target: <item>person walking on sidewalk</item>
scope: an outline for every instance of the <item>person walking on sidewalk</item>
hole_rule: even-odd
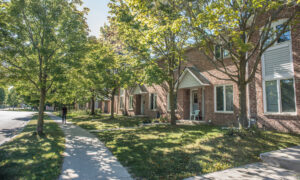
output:
[[[66,124],[67,111],[67,107],[65,106],[63,106],[62,111],[62,123],[65,124]]]

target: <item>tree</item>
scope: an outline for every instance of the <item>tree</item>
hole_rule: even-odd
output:
[[[17,92],[14,88],[11,88],[9,91],[7,99],[7,102],[6,102],[8,105],[13,107],[13,111],[14,109],[20,102],[20,98],[18,93]]]
[[[96,39],[91,40],[90,49],[87,59],[85,62],[85,77],[87,78],[87,82],[89,86],[93,91],[92,93],[96,93],[100,95],[105,98],[109,98],[111,101],[111,118],[114,118],[114,99],[118,92],[119,88],[126,86],[127,82],[131,79],[132,72],[130,69],[130,60],[125,58],[126,56],[121,55],[121,51],[119,48],[118,52],[114,47],[111,41],[106,36],[106,40],[102,35],[102,38],[98,40]],[[92,94],[92,99],[95,99],[95,94]]]
[[[4,105],[6,97],[6,96],[4,88],[1,88],[0,86],[0,107]]]
[[[176,126],[175,105],[175,99],[177,96],[178,84],[176,87],[176,83],[182,70],[181,66],[184,60],[184,49],[186,48],[189,37],[189,32],[185,25],[186,21],[182,9],[183,9],[184,1],[179,0],[175,1],[155,0],[114,0],[110,5],[112,16],[113,14],[112,21],[117,27],[123,42],[132,56],[138,60],[137,64],[139,64],[145,69],[145,82],[149,84],[159,84],[166,81],[168,85],[168,91],[170,99],[171,117],[171,124]]]
[[[219,79],[231,81],[237,84],[239,92],[239,124],[240,128],[247,127],[248,121],[247,117],[246,98],[246,85],[251,82],[255,76],[261,57],[265,51],[277,41],[283,33],[287,32],[288,29],[296,15],[295,1],[277,1],[261,0],[257,1],[247,0],[192,0],[186,3],[186,11],[190,22],[189,26],[193,31],[196,43],[199,48],[206,56],[208,61],[215,65],[216,69],[224,74],[226,78],[209,74]],[[271,23],[281,17],[286,10],[288,11],[287,21],[282,25],[281,29],[274,31],[271,27]],[[223,57],[222,53],[226,53],[231,56],[230,63],[234,65],[235,69],[231,69],[227,64]],[[220,53],[215,51],[215,47],[219,49]]]
[[[86,57],[82,63],[82,67],[83,67],[80,71],[81,76],[82,74],[82,79],[81,83],[82,83],[84,87],[88,92],[84,95],[90,100],[91,106],[91,115],[95,115],[95,102],[98,94],[101,89],[103,84],[103,79],[104,81],[102,74],[103,70],[98,68],[98,61],[101,61],[103,57],[105,57],[108,52],[106,52],[105,48],[101,45],[99,40],[95,37],[91,35],[88,40],[87,46],[88,52]],[[96,55],[96,57],[93,56]]]
[[[58,82],[63,79],[64,75],[84,54],[84,44],[86,40],[87,32],[87,27],[84,16],[88,9],[78,10],[77,7],[82,4],[81,0],[17,0],[12,0],[5,3],[6,7],[4,8],[5,16],[9,22],[2,30],[7,34],[4,38],[3,46],[0,50],[0,63],[5,70],[9,77],[15,81],[23,81],[32,85],[35,89],[39,91],[39,114],[37,128],[37,134],[43,134],[44,107],[48,92],[54,83]]]
[[[70,73],[65,74],[64,80],[54,84],[50,92],[49,93],[49,97],[47,102],[54,105],[59,107],[63,105],[69,105],[74,104],[75,108],[80,103],[88,102],[87,101],[87,97],[89,97],[90,92],[87,90],[85,85],[86,79],[82,76],[81,72],[84,67],[85,66],[80,65],[80,69],[79,67],[72,67],[68,72]],[[81,62],[80,62],[80,64],[85,64]],[[83,57],[83,59],[81,61],[85,59]]]

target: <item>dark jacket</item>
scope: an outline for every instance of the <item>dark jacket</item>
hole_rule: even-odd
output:
[[[62,108],[62,113],[65,114],[67,114],[67,108],[65,107]]]

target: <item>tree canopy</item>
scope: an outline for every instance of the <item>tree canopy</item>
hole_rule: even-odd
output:
[[[66,75],[71,68],[70,67],[78,65],[79,60],[84,54],[84,46],[86,41],[87,31],[87,26],[84,16],[88,9],[78,10],[77,6],[83,3],[79,0],[74,0],[70,1],[66,0],[12,0],[4,3],[5,7],[1,10],[5,17],[6,25],[1,29],[6,36],[1,37],[3,42],[0,52],[0,58],[2,69],[5,73],[7,77],[15,82],[20,81],[26,82],[39,91],[39,117],[37,131],[39,134],[43,134],[43,115],[46,96],[48,92],[54,84],[65,79]]]
[[[113,23],[117,25],[120,36],[131,56],[137,59],[137,64],[144,69],[144,83],[150,84],[154,83],[159,84],[163,82],[168,82],[171,108],[171,123],[176,125],[175,108],[175,101],[177,89],[175,86],[178,77],[178,73],[181,73],[181,66],[184,60],[184,50],[188,45],[188,41],[190,34],[186,25],[187,22],[182,10],[184,3],[180,0],[176,1],[138,0],[122,0],[118,1],[114,1],[110,4]]]

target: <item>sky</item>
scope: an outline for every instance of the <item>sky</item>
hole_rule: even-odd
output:
[[[90,31],[90,35],[95,35],[93,36],[99,37],[100,27],[104,25],[104,23],[107,23],[107,18],[109,9],[107,6],[110,0],[83,0],[84,4],[84,7],[86,7],[90,9],[89,13],[87,16],[87,21]]]

